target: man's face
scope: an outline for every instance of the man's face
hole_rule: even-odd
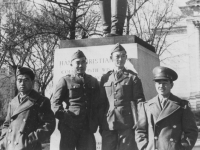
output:
[[[18,91],[24,94],[28,94],[32,89],[34,81],[32,81],[30,77],[28,75],[24,74],[25,75],[18,75],[17,78],[17,82],[16,80],[17,86]]]
[[[115,67],[122,68],[124,67],[127,57],[126,52],[125,51],[121,51],[119,52],[114,52],[111,57],[113,64],[114,62]]]
[[[173,83],[172,83],[168,80],[156,80],[155,83],[156,90],[159,96],[160,95],[165,96],[169,96],[169,95],[171,92],[172,86],[173,88]]]
[[[71,63],[73,69],[76,73],[80,74],[81,73],[85,73],[87,64],[86,58],[84,57],[80,58],[78,58],[73,60]]]

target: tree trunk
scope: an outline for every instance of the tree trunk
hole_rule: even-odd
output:
[[[81,0],[74,0],[74,2],[72,4],[72,11],[71,20],[70,35],[70,39],[75,39],[76,34],[75,36],[76,31],[75,33],[76,29],[76,21],[77,17],[76,19],[77,14],[76,16],[77,11],[77,7],[80,1]]]
[[[129,32],[130,28],[130,23],[131,15],[129,5],[128,6],[128,12],[127,10],[128,14],[126,18],[127,22],[126,20],[126,35],[129,35],[130,31]]]

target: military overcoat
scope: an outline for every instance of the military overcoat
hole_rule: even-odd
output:
[[[136,140],[139,150],[191,150],[197,140],[198,132],[194,116],[189,106],[188,101],[179,98],[171,94],[168,100],[163,109],[161,107],[158,96],[155,97],[147,102],[143,104],[139,112],[139,118],[138,125],[136,129]]]
[[[10,150],[40,150],[42,149],[41,144],[43,141],[48,139],[54,130],[55,128],[55,119],[52,109],[51,111],[50,100],[47,98],[42,96],[38,93],[36,91],[32,90],[28,96],[21,102],[19,102],[18,95],[13,99],[11,101],[9,104],[6,118],[4,124],[3,122],[3,126],[2,133],[0,139],[1,139],[0,143],[1,149]]]
[[[138,78],[137,74],[130,70],[124,69],[123,72],[122,76],[118,79],[115,78],[115,76],[114,71],[110,71],[104,75],[102,77],[100,84],[100,96],[101,106],[99,116],[100,114],[101,130],[115,130],[128,129],[133,128],[134,124],[134,117],[132,112],[138,110],[132,110],[131,103],[132,101],[135,105],[135,109],[136,109],[138,104],[141,102],[145,101],[141,80]]]

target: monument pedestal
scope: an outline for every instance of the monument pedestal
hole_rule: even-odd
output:
[[[54,65],[54,88],[56,84],[61,77],[71,73],[70,60],[72,55],[75,51],[79,50],[83,51],[88,61],[86,73],[90,74],[100,80],[101,76],[109,71],[113,69],[113,65],[110,59],[110,55],[111,49],[116,43],[119,43],[126,49],[128,58],[125,67],[128,69],[132,70],[137,73],[142,82],[145,96],[146,100],[148,100],[156,95],[156,91],[154,86],[152,70],[155,66],[159,66],[159,59],[155,52],[154,47],[148,44],[135,36],[118,36],[114,37],[110,37],[79,40],[61,41],[60,49],[55,50]],[[56,128],[54,132],[51,137],[50,150],[59,150],[60,134],[56,126]],[[99,143],[101,143],[101,136],[97,133],[95,134],[98,148],[99,150]]]

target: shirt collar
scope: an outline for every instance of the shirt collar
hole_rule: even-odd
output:
[[[116,67],[112,70],[115,72],[124,71],[125,68],[124,67],[120,69]]]
[[[162,102],[166,100],[166,102],[169,98],[171,94],[170,93],[168,97],[161,97],[159,94],[158,97],[160,101],[161,102]]]

